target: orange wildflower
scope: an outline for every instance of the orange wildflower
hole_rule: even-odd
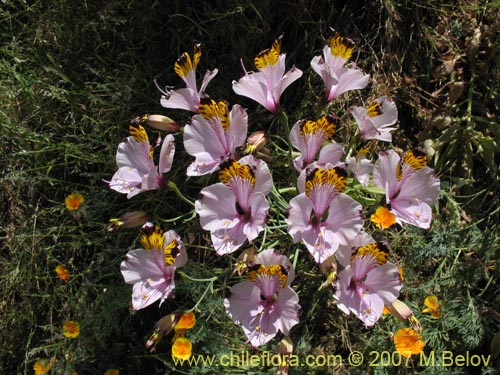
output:
[[[184,337],[180,337],[175,340],[175,341],[172,347],[172,357],[181,360],[187,360],[191,357],[192,351],[192,344],[190,340]]]
[[[34,371],[35,375],[44,375],[48,373],[53,365],[56,361],[56,360],[57,359],[53,358],[49,360],[47,359],[40,359],[35,362],[33,366]]]
[[[441,318],[441,305],[442,305],[441,301],[439,301],[438,297],[434,295],[430,295],[425,298],[424,302],[425,306],[428,306],[421,312],[425,313],[430,313],[432,318],[437,319]]]
[[[193,312],[189,312],[183,314],[175,326],[175,330],[185,329],[189,329],[193,328],[196,322],[195,314]]]
[[[80,333],[80,326],[78,322],[74,321],[66,321],[63,325],[63,335],[68,338],[72,339],[78,337]]]
[[[375,212],[375,213],[371,215],[370,220],[380,229],[387,229],[396,223],[395,216],[395,215],[386,208],[384,207],[378,207]]]
[[[65,204],[67,209],[71,211],[75,211],[79,209],[84,200],[83,196],[81,194],[75,193],[76,194],[71,194],[66,197],[65,200]]]
[[[109,369],[103,374],[106,375],[119,375],[119,370],[115,369]]]
[[[421,335],[414,330],[410,328],[404,328],[398,330],[394,336],[393,340],[394,340],[395,347],[398,353],[400,353],[402,356],[409,357],[414,354],[418,354],[422,352],[424,347],[424,343]]]
[[[64,265],[58,265],[55,269],[55,271],[61,280],[65,281],[69,280],[70,276],[70,274],[68,270],[66,269]]]

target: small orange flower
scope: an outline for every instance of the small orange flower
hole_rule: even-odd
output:
[[[387,208],[383,207],[378,207],[375,213],[371,215],[370,220],[380,229],[387,229],[396,223],[395,216],[394,214],[390,212]]]
[[[187,360],[191,357],[192,351],[192,344],[190,340],[184,337],[180,337],[175,340],[175,341],[172,347],[172,357],[181,360]]]
[[[439,301],[438,297],[434,295],[430,295],[425,298],[424,302],[425,306],[427,306],[428,307],[421,311],[424,313],[430,313],[432,318],[437,319],[441,318],[441,305],[442,305],[441,301]]]
[[[175,330],[185,329],[189,329],[193,328],[196,322],[195,314],[193,312],[189,312],[182,315],[179,320],[175,326]]]
[[[74,321],[66,321],[63,325],[63,334],[64,336],[72,339],[78,337],[80,333],[80,326],[78,322]]]
[[[53,358],[49,360],[47,359],[40,359],[35,362],[33,366],[34,371],[35,375],[44,375],[48,373],[53,365],[56,361],[56,360],[57,359]]]
[[[385,305],[382,312],[383,315],[387,315],[391,313],[387,307]]]
[[[115,369],[109,369],[103,374],[106,375],[119,375],[119,370]]]
[[[66,269],[64,265],[58,265],[55,269],[55,271],[58,275],[61,280],[66,281],[70,278],[70,274],[68,270]]]
[[[410,328],[404,328],[398,330],[394,336],[393,340],[394,340],[395,347],[398,353],[400,353],[402,356],[409,357],[414,354],[418,354],[422,352],[424,347],[424,343],[421,335],[414,330]]]
[[[67,209],[71,211],[75,211],[79,209],[84,200],[83,196],[81,194],[75,193],[76,194],[71,194],[66,197],[65,200],[65,204]]]

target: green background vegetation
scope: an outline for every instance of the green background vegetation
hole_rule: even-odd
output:
[[[190,333],[196,355],[250,350],[239,328],[234,326],[221,307],[225,293],[239,279],[225,272],[234,265],[234,257],[216,257],[196,221],[163,223],[160,219],[171,219],[190,209],[169,191],[147,192],[131,200],[109,189],[103,181],[114,174],[116,146],[127,136],[130,118],[146,113],[159,113],[171,116],[184,125],[190,114],[161,108],[156,84],[180,86],[172,65],[183,51],[192,51],[194,43],[202,43],[202,59],[198,73],[217,67],[220,72],[208,87],[212,97],[248,107],[251,131],[267,126],[280,135],[270,116],[255,103],[232,92],[231,81],[242,76],[240,57],[251,70],[253,57],[284,32],[282,48],[287,54],[287,66],[295,65],[304,71],[304,77],[288,89],[282,100],[291,123],[311,113],[312,104],[323,88],[308,66],[312,57],[319,54],[333,28],[357,41],[360,67],[372,75],[372,84],[357,97],[389,95],[396,101],[401,118],[393,145],[405,150],[423,144],[433,156],[431,164],[441,179],[443,190],[431,231],[405,227],[385,233],[406,273],[403,297],[423,324],[427,351],[451,350],[457,353],[496,354],[494,365],[481,371],[490,374],[499,361],[499,344],[491,344],[500,327],[499,246],[499,122],[500,11],[498,1],[351,1],[181,1],[123,0],[101,1],[2,1],[0,8],[0,374],[31,374],[36,359],[57,357],[52,374],[102,374],[109,368],[118,368],[121,374],[161,374],[274,373],[276,369],[173,368],[168,337],[161,342],[154,354],[143,346],[157,319],[174,310],[191,308],[204,292],[207,285],[179,280],[174,299],[134,313],[130,305],[131,286],[124,283],[118,268],[128,249],[138,248],[138,230],[106,231],[109,219],[133,210],[148,210],[165,229],[176,229],[187,243],[191,261],[183,271],[198,278],[222,275],[199,307],[197,327]],[[368,331],[354,317],[344,317],[331,301],[331,291],[316,291],[323,280],[306,256],[299,263],[295,284],[303,310],[303,321],[291,332],[298,355],[332,353],[346,356],[352,349],[368,354],[373,350],[394,350],[391,335],[403,324],[389,317]],[[191,158],[184,155],[179,141],[175,167],[171,174],[193,200],[207,179],[184,180],[183,173]],[[372,368],[370,373],[479,373],[471,368],[426,368],[414,363],[408,368]],[[444,316],[436,321],[421,313],[425,296],[435,293],[444,302]],[[86,201],[78,216],[71,215],[63,205],[66,194],[81,192]],[[82,334],[75,340],[65,339],[60,332],[64,320],[79,320]],[[366,372],[366,368],[343,367],[307,369],[310,374]],[[61,282],[53,270],[59,264],[65,264],[73,276],[67,283]],[[292,254],[290,239],[279,246],[284,253]],[[344,109],[348,96],[334,105]],[[276,340],[263,349],[275,351]],[[313,276],[306,284],[301,271]],[[278,170],[274,183],[281,184]],[[351,119],[341,112],[345,123]],[[302,368],[291,373],[307,373]]]

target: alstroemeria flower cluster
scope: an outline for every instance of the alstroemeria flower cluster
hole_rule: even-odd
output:
[[[200,194],[202,199],[195,201],[195,208],[200,217],[201,227],[211,232],[212,244],[219,255],[231,253],[238,249],[246,240],[251,241],[255,239],[264,228],[267,221],[269,206],[266,196],[272,189],[273,184],[272,176],[266,163],[249,154],[238,161],[230,160],[222,166],[219,172],[220,182],[202,189]]]
[[[160,304],[171,295],[175,287],[174,277],[176,269],[185,265],[188,259],[184,245],[177,233],[172,230],[165,232],[149,223],[144,225],[141,231],[140,242],[143,248],[129,251],[125,259],[121,264],[121,272],[126,283],[133,285],[132,303],[134,310],[142,309],[159,300]]]
[[[395,103],[386,96],[377,97],[365,107],[350,106],[349,111],[355,119],[348,125],[330,110],[296,121],[287,137],[296,151],[288,150],[287,161],[271,166],[276,168],[288,166],[293,174],[299,173],[296,183],[298,194],[286,202],[283,195],[296,188],[289,185],[275,189],[270,168],[259,156],[271,163],[281,157],[269,151],[273,145],[281,152],[272,129],[257,130],[247,139],[249,123],[247,110],[235,103],[231,108],[225,101],[215,101],[204,92],[217,70],[207,71],[199,90],[196,81],[196,70],[201,58],[200,46],[196,44],[193,56],[184,52],[175,64],[174,71],[186,84],[185,88],[164,91],[161,100],[162,107],[188,110],[194,113],[182,131],[182,143],[187,154],[195,158],[186,169],[186,176],[203,176],[218,172],[218,182],[214,183],[215,176],[207,176],[202,180],[213,181],[200,189],[198,200],[187,198],[172,181],[169,185],[183,201],[193,206],[202,228],[210,233],[211,245],[219,256],[235,253],[247,242],[253,244],[237,256],[235,271],[240,277],[246,273],[246,280],[231,286],[230,296],[224,300],[225,310],[232,320],[241,327],[250,344],[255,347],[265,345],[280,332],[286,337],[299,321],[299,297],[291,286],[296,272],[287,256],[269,247],[287,249],[285,227],[296,249],[294,263],[305,253],[327,277],[320,287],[333,287],[331,295],[340,310],[348,315],[352,313],[368,327],[372,327],[381,316],[385,306],[396,316],[411,323],[414,319],[411,309],[398,299],[402,286],[402,270],[389,261],[389,243],[376,240],[363,229],[363,210],[370,212],[371,228],[377,231],[402,223],[429,229],[432,213],[431,206],[438,200],[439,180],[427,165],[425,156],[419,151],[408,152],[402,158],[393,150],[380,151],[374,164],[367,156],[369,150],[380,150],[378,141],[391,142],[398,115]],[[173,295],[175,271],[187,263],[187,252],[179,235],[173,229],[165,232],[148,222],[142,228],[140,238],[141,248],[130,251],[120,266],[125,283],[133,284],[132,305],[135,310],[142,309],[160,300],[160,305]],[[163,174],[171,170],[175,151],[174,135],[165,135],[156,166],[153,158],[154,148],[141,124],[149,123],[160,131],[177,131],[181,128],[173,119],[162,115],[146,115],[131,122],[128,140],[120,144],[116,156],[118,169],[108,186],[131,197],[143,191],[157,189],[165,184]],[[249,72],[231,84],[235,93],[252,99],[273,113],[286,130],[289,124],[280,104],[280,98],[286,88],[303,75],[294,65],[287,73],[279,36],[270,48],[260,53],[253,59],[258,72]],[[315,56],[309,64],[325,83],[325,95],[320,104],[325,105],[347,91],[367,87],[370,76],[362,72],[351,59],[355,42],[335,33],[323,50],[323,56]],[[194,316],[186,315],[185,321],[177,325],[172,353],[175,358],[188,359],[192,352],[192,343],[181,335],[194,324]],[[161,319],[146,345],[153,350],[162,335],[171,331],[179,320],[179,314],[170,314]],[[144,211],[133,211],[114,221],[124,228],[140,225],[150,216]],[[347,140],[343,143],[333,141],[338,124]],[[282,352],[290,356],[293,347],[290,338],[284,340]],[[367,207],[377,193],[382,200],[377,209]],[[278,202],[277,207],[271,207],[269,202]],[[258,238],[264,230],[263,241]],[[273,246],[266,244],[270,237]]]
[[[144,128],[136,121],[132,121],[129,127],[130,135],[125,142],[120,143],[116,155],[116,162],[119,170],[114,174],[109,184],[110,188],[121,193],[127,194],[127,198],[131,198],[140,193],[149,190],[155,190],[161,188],[164,184],[164,179],[163,174],[171,171],[175,150],[175,140],[172,134],[168,134],[164,139],[160,152],[158,166],[155,165],[153,158],[154,147],[150,143],[148,136]]]
[[[291,328],[299,322],[299,299],[297,293],[290,287],[295,275],[294,269],[287,257],[272,249],[268,249],[258,254],[254,263],[248,267],[247,280],[234,285],[231,289],[231,296],[224,301],[225,310],[231,317],[234,322],[242,326],[244,332],[252,346],[257,347],[263,345],[273,339],[280,330],[285,335],[289,334]]]

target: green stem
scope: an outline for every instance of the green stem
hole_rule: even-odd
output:
[[[178,271],[178,273],[181,277],[186,278],[192,281],[197,282],[210,282],[212,283],[218,279],[217,275],[210,278],[200,279],[193,278],[189,276],[185,273],[181,271]]]
[[[173,190],[179,198],[187,203],[193,207],[195,206],[195,204],[181,193],[177,186],[173,181],[169,181],[167,185],[169,189]]]
[[[288,118],[285,112],[282,111],[277,114],[278,121],[282,124],[285,129],[285,136],[287,141],[288,147],[288,154],[289,164],[291,168],[295,171],[295,169],[293,166],[293,161],[292,150],[293,148],[289,137],[290,133]]]
[[[202,301],[206,295],[209,290],[213,293],[213,284],[214,280],[211,280],[214,278],[210,279],[209,278],[210,283],[205,290],[200,298],[195,305],[190,309],[185,312],[191,312],[195,310]],[[216,277],[215,279],[217,279]]]
[[[297,188],[294,186],[295,187],[290,187],[282,188],[278,189],[278,192],[279,194],[291,192],[295,193],[297,192]]]

